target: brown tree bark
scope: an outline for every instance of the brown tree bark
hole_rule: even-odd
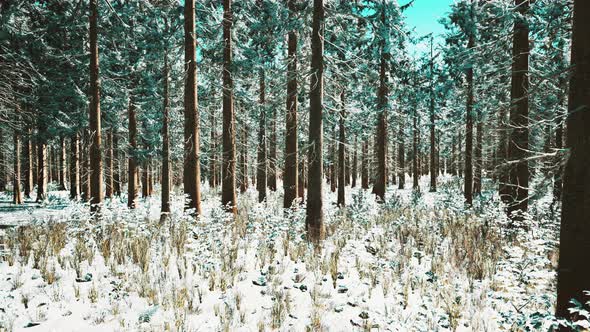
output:
[[[26,198],[30,198],[30,194],[33,190],[33,181],[34,183],[33,176],[34,172],[33,171],[34,165],[33,148],[32,129],[29,127],[27,130],[27,134],[25,147],[24,151],[25,157],[25,172],[24,193]]]
[[[355,189],[357,181],[358,175],[358,155],[357,151],[358,141],[358,137],[359,136],[355,135],[355,140],[353,150],[353,158],[352,175],[351,173],[352,178],[351,187]]]
[[[161,185],[161,217],[163,221],[168,216],[171,211],[170,206],[170,192],[171,188],[170,169],[170,149],[169,126],[169,75],[168,56],[168,52],[166,49],[164,56],[163,81],[164,79],[163,96],[163,105],[162,128],[162,161],[161,178],[162,176]]]
[[[298,146],[297,123],[297,53],[297,34],[293,28],[288,34],[287,97],[286,133],[285,134],[285,160],[283,181],[284,195],[283,208],[290,208],[293,202],[298,196]],[[293,22],[296,16],[295,0],[288,0],[289,17],[289,21]]]
[[[90,26],[89,30],[90,48],[90,100],[89,123],[92,139],[92,143],[90,147],[90,166],[91,194],[90,203],[92,212],[99,212],[101,204],[103,200],[103,193],[102,188],[103,184],[102,171],[101,140],[101,120],[100,97],[99,65],[98,50],[98,0],[89,0],[90,8]]]
[[[369,178],[368,167],[369,163],[368,148],[368,143],[365,139],[362,144],[361,171],[361,185],[362,189],[368,189],[369,187]]]
[[[110,199],[113,195],[113,161],[114,157],[113,146],[113,133],[111,127],[107,132],[106,142],[105,165],[105,178],[106,190],[105,197]]]
[[[115,128],[112,135],[113,155],[113,194],[118,197],[122,196],[121,195],[121,184],[122,180],[121,177],[119,145],[119,135],[117,129]]]
[[[14,148],[13,177],[13,204],[19,205],[23,203],[23,199],[22,199],[20,178],[21,172],[21,159],[20,161],[21,153],[21,146],[20,137],[18,133],[18,130],[14,130],[13,139]]]
[[[473,181],[473,193],[476,195],[481,195],[482,190],[483,162],[483,121],[481,112],[478,111],[477,116],[476,131],[476,135],[475,158],[474,163],[475,169]]]
[[[258,142],[257,161],[257,169],[256,186],[258,193],[258,201],[263,202],[266,198],[267,177],[266,136],[266,112],[265,89],[265,72],[261,68],[259,76],[259,82],[260,86],[259,97],[260,110],[259,121]]]
[[[0,192],[6,191],[6,187],[7,185],[6,181],[7,177],[5,156],[4,151],[5,151],[3,146],[4,144],[4,135],[3,130],[0,126]]]
[[[89,154],[90,137],[89,133],[88,128],[84,128],[84,132],[83,141],[80,142],[82,149],[82,159],[83,157],[82,166],[82,175],[81,188],[82,198],[84,202],[89,202],[90,198],[90,173],[89,169],[90,165]]]
[[[430,181],[430,192],[437,192],[437,183],[436,183],[438,172],[437,173],[436,152],[436,146],[435,148],[436,140],[435,115],[435,105],[434,84],[433,80],[434,78],[434,66],[433,43],[433,38],[431,35],[430,50],[430,72],[431,76],[430,89],[430,112],[429,117],[430,122],[429,126],[430,132],[430,161],[429,165]]]
[[[466,126],[465,145],[465,158],[464,171],[465,175],[464,182],[464,191],[465,203],[470,206],[473,200],[473,114],[474,94],[473,71],[472,65],[467,70],[466,78],[467,82]],[[473,50],[475,46],[474,37],[470,34],[468,44],[468,49]]]
[[[195,18],[195,0],[185,0],[184,17],[185,64],[186,75],[184,97],[184,170],[183,174],[184,192],[187,197],[185,204],[185,209],[193,209],[196,215],[201,215],[201,209],[200,176],[199,135],[199,119],[197,93],[196,43]]]
[[[217,138],[216,131],[216,122],[215,111],[210,111],[210,121],[211,125],[210,136],[210,153],[209,176],[209,184],[211,188],[215,188],[217,185],[217,146],[216,142]]]
[[[66,161],[67,160],[66,155],[66,148],[65,137],[61,135],[60,139],[59,160],[59,186],[60,190],[67,190],[66,183],[66,172],[67,168]]]
[[[329,174],[328,179],[330,184],[330,188],[331,192],[336,192],[337,186],[337,150],[336,148],[338,140],[337,131],[335,125],[332,131],[333,138],[329,145],[330,165],[329,170]]]
[[[79,132],[77,131],[70,137],[70,199],[75,200],[79,199],[80,195],[80,153],[79,148],[80,144],[79,140]]]
[[[345,197],[346,175],[345,150],[346,139],[345,130],[346,109],[345,106],[345,93],[343,90],[340,95],[341,99],[341,110],[339,122],[339,129],[338,152],[338,185],[337,206],[341,207],[345,207]]]
[[[248,166],[248,136],[249,130],[248,126],[244,123],[242,130],[242,146],[240,155],[240,192],[245,193],[249,187]]]
[[[510,187],[510,202],[507,210],[508,215],[518,220],[523,216],[513,214],[518,211],[526,212],[528,208],[528,189],[529,175],[528,162],[525,158],[528,150],[529,141],[528,116],[529,116],[528,98],[529,36],[529,31],[527,23],[525,20],[529,7],[529,0],[515,0],[515,4],[521,16],[515,18],[513,38],[513,56],[511,90],[510,135],[508,154],[508,160],[512,163],[516,163],[510,169],[509,183]]]
[[[590,4],[584,0],[574,0],[571,55],[572,73],[570,77],[566,145],[570,152],[569,158],[565,167],[563,182],[562,209],[560,236],[559,261],[557,284],[557,295],[556,316],[570,319],[572,321],[584,318],[568,310],[572,307],[571,298],[583,304],[590,300],[590,295],[582,293],[590,289],[590,264],[586,263],[590,261],[590,202],[590,130],[590,63],[590,33]],[[569,331],[564,326],[560,331]]]
[[[389,59],[389,54],[385,47],[385,42],[381,41],[381,48],[380,71],[380,84],[378,92],[378,105],[379,115],[378,119],[376,148],[377,156],[377,165],[373,189],[373,193],[378,196],[378,201],[383,202],[385,201],[385,194],[387,182],[387,100],[388,96],[387,79],[387,63]],[[381,15],[381,22],[384,27],[386,22],[385,8],[382,8]]]
[[[417,106],[415,103],[413,106],[413,117],[412,115],[413,123],[412,131],[413,133],[412,156],[412,165],[413,187],[414,190],[419,190],[419,176],[420,172],[418,162],[419,164],[418,145],[418,127],[417,120],[418,122]]]
[[[276,119],[277,115],[275,110],[271,108],[270,134],[269,137],[268,173],[268,182],[267,184],[270,191],[276,191],[277,187],[277,174],[278,176],[277,167],[277,138],[276,125],[277,121]]]
[[[405,136],[404,129],[404,123],[403,119],[399,119],[399,129],[398,138],[399,142],[398,147],[398,189],[405,189],[405,176],[406,172],[405,157],[405,153],[404,140]]]
[[[232,49],[231,30],[233,22],[233,16],[231,6],[231,0],[223,0],[224,10],[223,19],[224,56],[223,69],[223,139],[222,184],[222,193],[221,202],[223,206],[227,208],[228,212],[235,214],[237,213],[236,186],[235,176],[236,166],[235,136],[235,124],[233,98],[232,56]]]
[[[132,94],[132,88],[130,91],[128,110],[128,138],[130,151],[128,157],[128,197],[127,206],[131,209],[135,209],[137,205],[138,189],[138,174],[137,151],[137,131],[136,108]]]
[[[45,125],[40,122],[39,127],[39,137],[37,141],[37,194],[37,202],[43,202],[47,197],[47,182],[48,178],[47,169],[47,146],[45,141],[46,129]]]
[[[323,149],[322,124],[323,102],[323,79],[324,63],[323,59],[324,13],[324,5],[323,0],[314,0],[312,25],[311,50],[310,107],[309,140],[310,147],[309,152],[308,170],[309,174],[308,185],[306,219],[306,229],[309,241],[317,243],[325,238],[325,229],[323,217],[322,169],[323,165]]]

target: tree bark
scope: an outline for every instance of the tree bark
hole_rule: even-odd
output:
[[[113,148],[113,138],[112,127],[107,132],[106,143],[105,166],[105,176],[106,190],[105,197],[110,199],[113,195],[113,161],[114,157]]]
[[[476,195],[481,195],[482,190],[483,162],[483,122],[482,115],[479,110],[477,113],[476,135],[475,158],[474,165],[475,163],[475,169],[473,185],[473,193]]]
[[[101,141],[101,120],[100,97],[99,65],[98,50],[98,30],[97,26],[98,14],[98,0],[89,0],[90,4],[90,26],[89,30],[90,38],[90,101],[89,124],[92,137],[92,143],[90,147],[91,197],[90,199],[91,211],[97,213],[103,200],[103,196],[102,185],[103,187],[102,170]]]
[[[30,198],[30,194],[33,190],[33,181],[34,183],[33,176],[34,172],[33,171],[34,164],[33,159],[33,141],[32,137],[33,133],[31,128],[29,127],[27,131],[27,135],[24,154],[25,154],[25,174],[24,193],[26,198]]]
[[[358,173],[358,155],[357,151],[358,141],[358,137],[359,136],[355,135],[355,140],[353,150],[354,148],[353,154],[353,158],[352,175],[351,173],[352,177],[351,187],[355,189],[357,181]]]
[[[298,196],[298,146],[297,123],[297,50],[297,35],[294,29],[288,32],[288,56],[287,79],[287,109],[286,122],[285,145],[285,167],[283,179],[284,197],[283,208],[290,208],[293,202]],[[288,0],[289,17],[289,21],[293,22],[296,15],[295,0]]]
[[[79,133],[77,130],[70,139],[70,195],[70,199],[75,200],[79,199],[80,193],[80,153],[79,148],[80,144],[79,140]]]
[[[256,185],[258,193],[258,201],[263,202],[266,198],[267,177],[266,136],[266,112],[265,89],[265,73],[263,69],[260,70],[259,79],[260,88],[259,95],[260,112],[259,121],[258,142],[257,161],[257,174]]]
[[[197,93],[196,43],[195,18],[195,0],[185,0],[184,23],[185,59],[185,64],[186,75],[184,97],[184,167],[183,175],[184,185],[184,192],[187,199],[185,203],[185,209],[189,210],[193,210],[195,215],[201,215],[201,209],[200,176],[199,135],[199,119]]]
[[[528,150],[529,140],[528,118],[529,114],[528,105],[528,85],[529,81],[528,77],[529,47],[529,29],[526,21],[524,21],[528,11],[529,5],[529,0],[515,0],[515,4],[521,16],[515,19],[513,38],[513,56],[511,89],[510,136],[508,154],[509,162],[517,163],[510,168],[510,174],[509,181],[511,197],[507,211],[510,217],[515,219],[521,219],[523,215],[515,214],[517,211],[526,212],[528,208],[528,189],[529,175],[528,162],[525,158]]]
[[[43,202],[47,197],[47,146],[45,141],[46,129],[45,124],[39,124],[39,137],[37,141],[37,160],[38,158],[37,167],[37,202]]]
[[[21,163],[20,159],[21,155],[21,146],[20,137],[18,133],[18,130],[14,130],[13,139],[14,148],[13,179],[13,204],[19,205],[23,203],[21,191],[20,177],[21,173]]]
[[[138,187],[137,143],[137,131],[136,108],[131,90],[130,92],[128,110],[128,131],[129,139],[128,137],[130,151],[128,157],[128,197],[127,206],[131,209],[135,209],[137,205]]]
[[[161,218],[167,218],[167,217],[171,211],[170,206],[170,191],[171,187],[170,172],[170,149],[169,126],[169,75],[168,56],[168,52],[166,49],[164,56],[164,62],[163,77],[164,81],[163,94],[163,105],[162,128],[162,146],[161,193]]]
[[[0,192],[6,191],[6,184],[7,186],[6,179],[7,179],[6,172],[6,164],[4,150],[5,152],[4,146],[3,148],[4,142],[4,135],[3,130],[0,126]]]
[[[268,160],[269,158],[268,177],[268,188],[272,191],[276,191],[277,187],[277,147],[276,118],[276,111],[273,109],[271,109],[270,133],[269,142],[269,153]]]
[[[474,87],[473,78],[473,69],[471,65],[467,70],[466,78],[467,82],[467,94],[466,117],[465,154],[465,158],[464,171],[465,175],[464,182],[464,191],[465,203],[470,206],[472,205],[473,197],[473,122]],[[469,35],[468,50],[473,50],[475,45],[474,40],[474,36]]]
[[[339,122],[339,130],[338,153],[338,185],[337,206],[341,207],[345,207],[345,197],[346,175],[345,150],[346,139],[345,132],[345,121],[346,117],[345,100],[345,93],[343,90],[340,95],[341,99],[341,110]]]
[[[413,186],[413,190],[419,190],[419,176],[420,172],[418,162],[419,164],[418,147],[418,127],[417,123],[418,119],[418,111],[416,103],[413,106],[413,128],[412,133],[413,131],[412,158],[412,164]]]
[[[436,153],[436,149],[435,145],[436,141],[435,114],[435,107],[434,84],[433,80],[434,78],[434,70],[433,41],[431,36],[430,51],[430,72],[431,76],[430,89],[430,115],[429,113],[430,121],[429,127],[430,131],[430,161],[429,165],[430,181],[430,192],[437,192],[437,183],[436,183],[438,172],[437,173]]]
[[[306,229],[309,241],[317,243],[325,238],[325,229],[323,217],[323,195],[322,190],[323,174],[322,176],[323,158],[322,116],[323,110],[323,77],[324,65],[323,56],[324,16],[324,5],[323,0],[314,0],[312,25],[311,50],[310,106],[309,141],[310,146],[309,153],[308,170],[309,174],[307,199],[306,222]]]
[[[373,192],[378,198],[378,202],[384,202],[387,182],[387,100],[388,96],[387,79],[387,63],[389,59],[389,54],[385,47],[385,42],[381,41],[381,48],[380,71],[380,84],[378,92],[378,105],[377,105],[379,112],[377,132],[377,150],[377,165]],[[381,15],[381,24],[385,27],[386,21],[385,8],[382,8]]]
[[[232,51],[231,30],[233,22],[231,4],[232,0],[223,0],[224,9],[223,20],[224,54],[223,73],[223,143],[222,182],[222,194],[221,203],[227,210],[235,215],[237,212],[237,206],[235,186],[236,155],[235,146],[235,121],[234,116],[233,93],[232,60]]]
[[[122,181],[121,177],[119,145],[119,136],[118,132],[115,127],[112,138],[113,152],[113,194],[118,197],[122,196],[121,195],[121,181]]]
[[[81,186],[82,198],[84,202],[89,202],[90,198],[90,173],[89,169],[90,165],[89,156],[89,145],[90,137],[88,128],[84,128],[84,135],[82,143],[81,141],[82,151],[82,156],[83,160],[82,165],[82,177]]]
[[[368,143],[365,139],[362,144],[362,150],[361,171],[361,185],[362,189],[368,189],[369,187],[369,181],[368,166],[369,162],[368,149]]]
[[[398,150],[398,189],[405,189],[405,176],[406,172],[405,157],[405,153],[404,140],[405,136],[404,129],[404,123],[403,119],[399,119],[399,132],[398,137],[399,141]]]
[[[217,166],[216,168],[217,160],[217,148],[216,141],[217,137],[216,132],[216,122],[215,111],[210,111],[210,121],[211,125],[210,136],[210,154],[209,177],[209,184],[211,188],[215,188],[217,185]]]
[[[572,305],[569,300],[574,299],[583,304],[590,300],[590,296],[582,292],[590,290],[590,265],[586,263],[590,260],[590,203],[590,146],[590,80],[590,33],[590,7],[587,1],[581,0],[574,0],[574,6],[571,54],[572,74],[570,78],[566,143],[566,147],[571,152],[565,167],[563,186],[558,275],[557,282],[557,295],[556,316],[576,320],[583,318],[576,314],[569,311]],[[563,332],[569,329],[561,328]]]
[[[66,172],[67,168],[66,161],[66,148],[65,137],[61,135],[60,140],[59,161],[59,176],[60,184],[59,186],[60,190],[67,190],[66,183]]]

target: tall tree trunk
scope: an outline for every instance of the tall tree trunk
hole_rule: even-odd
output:
[[[256,185],[258,193],[258,201],[263,202],[266,198],[267,177],[266,134],[266,112],[265,89],[265,73],[263,69],[260,69],[259,83],[260,85],[259,98],[260,110],[259,123],[258,140],[257,163],[257,174]]]
[[[288,32],[288,56],[287,79],[287,109],[286,122],[285,145],[285,160],[283,181],[284,195],[283,207],[287,208],[291,207],[293,202],[298,196],[298,145],[297,122],[297,49],[297,35],[294,29]],[[297,14],[295,6],[295,0],[288,0],[289,17],[289,21],[293,22]]]
[[[354,148],[353,155],[352,178],[351,188],[355,188],[356,186],[358,174],[358,155],[357,151],[358,141],[358,137],[359,136],[355,135],[355,140],[353,150]]]
[[[378,119],[376,148],[377,156],[377,164],[373,193],[378,196],[378,201],[383,202],[385,201],[385,193],[387,182],[387,100],[388,96],[387,79],[387,63],[389,59],[389,53],[385,48],[385,44],[383,41],[381,47],[380,72],[380,84],[378,92],[378,106],[379,114]],[[381,22],[385,27],[386,21],[385,8],[382,8],[381,13]]]
[[[83,140],[80,142],[82,149],[81,148],[83,161],[82,162],[82,175],[81,188],[82,198],[84,202],[89,202],[90,198],[90,176],[89,167],[90,163],[89,158],[89,143],[90,137],[89,133],[88,128],[84,128]]]
[[[121,195],[121,180],[122,182],[121,175],[120,164],[119,141],[119,135],[115,127],[112,135],[113,155],[113,194],[118,197],[122,196]]]
[[[240,176],[239,174],[240,180],[240,192],[244,194],[247,190],[249,185],[248,168],[248,135],[249,129],[245,122],[241,131],[242,133],[242,146],[240,154]]]
[[[268,186],[271,191],[276,191],[277,185],[277,145],[276,122],[276,112],[273,107],[271,111],[270,131],[269,144],[269,153],[268,160],[269,158],[268,179]]]
[[[33,143],[32,134],[33,136],[32,128],[28,127],[27,134],[24,155],[25,153],[25,174],[24,193],[26,198],[30,198],[30,195],[33,190],[33,173],[34,175],[33,168],[34,164],[33,160]]]
[[[65,137],[61,135],[60,140],[59,161],[59,174],[60,184],[59,186],[60,190],[67,190],[66,185],[66,172],[67,168],[66,161],[66,148]]]
[[[574,6],[571,53],[572,73],[570,78],[566,146],[571,152],[565,168],[563,183],[562,208],[560,238],[556,315],[558,317],[568,318],[573,321],[582,318],[578,313],[568,310],[573,306],[570,299],[574,299],[583,304],[590,300],[590,296],[582,292],[590,290],[590,264],[586,263],[590,261],[590,194],[590,124],[590,60],[588,56],[590,52],[590,7],[587,1],[581,0],[574,0]],[[563,331],[569,330],[563,327]]]
[[[515,3],[521,16],[515,18],[513,38],[513,57],[511,91],[511,101],[510,124],[511,129],[508,153],[508,158],[511,163],[516,163],[510,169],[510,175],[509,179],[511,200],[507,211],[509,216],[519,220],[522,216],[520,214],[514,215],[516,211],[526,212],[528,208],[528,189],[529,175],[528,162],[525,158],[528,150],[529,141],[528,116],[528,93],[529,31],[526,19],[529,6],[529,0],[515,0]]]
[[[345,197],[346,175],[345,152],[346,137],[345,134],[345,121],[346,117],[345,100],[345,92],[341,91],[341,112],[339,122],[339,129],[338,152],[338,185],[337,206],[341,207],[345,207]]]
[[[224,54],[223,73],[223,143],[222,182],[222,196],[221,201],[223,206],[227,208],[230,213],[237,214],[237,206],[235,186],[236,154],[235,147],[235,126],[233,96],[232,59],[231,29],[233,22],[231,4],[232,0],[223,0],[224,9],[223,20]]]
[[[368,167],[369,163],[368,148],[368,143],[365,139],[362,143],[362,147],[361,174],[361,185],[362,189],[368,189],[369,187],[369,180]]]
[[[403,118],[399,120],[399,130],[398,137],[399,141],[398,148],[398,189],[405,189],[405,177],[406,169],[405,160],[404,133],[404,123]]]
[[[434,83],[433,81],[434,77],[434,66],[433,43],[433,38],[431,35],[430,50],[430,72],[431,76],[430,89],[430,125],[429,123],[430,131],[430,161],[429,165],[430,181],[430,192],[437,192],[437,183],[436,183],[438,172],[437,173],[436,153],[436,149],[435,145],[436,141],[435,114],[435,106]]]
[[[413,106],[413,130],[412,159],[412,164],[413,186],[413,190],[419,190],[419,176],[420,172],[418,162],[419,164],[418,145],[418,126],[417,122],[418,120],[418,116],[417,112],[418,112],[417,106],[415,103]]]
[[[113,161],[114,157],[113,148],[113,133],[111,127],[107,132],[106,142],[105,167],[105,176],[106,190],[105,197],[110,199],[113,195]]]
[[[333,138],[329,145],[330,146],[329,151],[331,161],[329,171],[329,177],[330,188],[331,192],[336,192],[337,186],[337,152],[336,145],[337,147],[338,138],[337,133],[335,125],[332,131]]]
[[[138,173],[137,150],[137,131],[136,108],[132,94],[132,90],[130,92],[128,110],[128,133],[129,137],[128,140],[130,149],[128,159],[128,197],[127,206],[131,209],[135,209],[137,205],[138,189]]]
[[[21,146],[20,137],[18,133],[18,130],[14,130],[13,139],[14,146],[13,181],[13,203],[19,205],[23,203],[21,191],[20,177],[21,173],[21,159],[20,161],[21,153]]]
[[[164,56],[164,63],[163,76],[164,80],[163,95],[164,99],[163,104],[162,131],[162,159],[161,178],[162,176],[161,185],[161,216],[162,220],[168,216],[171,211],[170,206],[170,191],[171,187],[170,172],[170,150],[169,127],[169,75],[168,56],[168,52],[166,49]]]
[[[215,111],[210,111],[210,121],[211,125],[210,136],[210,154],[209,177],[209,184],[211,188],[215,188],[217,184],[217,148],[216,141],[217,137],[216,132],[216,122]]]
[[[37,141],[37,182],[37,202],[43,202],[47,197],[47,156],[46,134],[46,128],[44,123],[40,121],[38,132],[39,133]]]
[[[466,116],[465,159],[464,171],[465,173],[464,184],[464,191],[465,203],[472,206],[473,196],[473,122],[474,87],[473,78],[473,68],[470,66],[467,70],[467,95]],[[474,49],[474,37],[470,34],[468,43],[468,47],[470,50]]]
[[[98,15],[98,0],[89,0],[90,4],[90,27],[89,29],[90,39],[90,101],[89,124],[92,137],[92,143],[90,147],[91,194],[90,204],[92,212],[99,212],[101,204],[103,200],[102,181],[102,167],[101,144],[101,121],[100,98],[99,64],[98,51],[98,31],[97,27]]]
[[[306,219],[306,230],[310,241],[317,243],[325,238],[325,229],[323,217],[322,169],[323,165],[323,149],[322,124],[323,102],[323,79],[324,63],[323,59],[324,13],[324,5],[323,0],[314,0],[311,43],[311,64],[310,87],[310,108],[309,141],[310,146],[309,153],[308,170],[309,176],[308,185]]]
[[[197,93],[196,43],[195,18],[195,0],[185,0],[184,23],[185,59],[185,64],[186,75],[184,97],[184,169],[183,173],[184,187],[184,192],[187,199],[185,203],[185,209],[192,209],[196,215],[201,213],[200,173],[199,138],[199,119]]]
[[[478,111],[477,115],[476,134],[475,159],[474,163],[475,165],[475,169],[473,185],[473,192],[477,195],[481,195],[482,190],[483,162],[483,121],[481,112]]]
[[[75,200],[79,199],[80,193],[80,153],[79,148],[80,144],[79,140],[79,133],[77,130],[70,139],[70,195],[70,199]]]
[[[4,137],[3,130],[0,126],[0,192],[6,191],[6,185],[7,185],[6,181],[7,177],[6,170],[6,164],[4,150],[5,152],[4,143]]]

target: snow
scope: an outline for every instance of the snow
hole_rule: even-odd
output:
[[[0,214],[0,224],[29,225],[27,237],[31,243],[31,253],[25,262],[20,255],[21,246],[14,227],[5,228],[0,236],[6,243],[8,259],[0,263],[0,330],[29,331],[188,331],[316,330],[343,331],[370,329],[395,331],[492,331],[516,328],[544,331],[556,320],[551,316],[554,310],[558,224],[557,218],[539,212],[525,221],[530,228],[507,229],[501,206],[491,194],[476,202],[472,209],[465,209],[456,179],[444,175],[437,193],[427,192],[428,177],[421,179],[422,192],[418,195],[410,189],[388,188],[386,204],[378,204],[372,195],[357,188],[347,188],[347,210],[335,208],[336,195],[325,185],[327,238],[320,249],[309,246],[303,237],[305,214],[304,206],[287,212],[282,209],[282,192],[269,192],[267,201],[259,205],[254,188],[239,196],[239,216],[232,222],[221,209],[218,192],[205,185],[203,189],[203,216],[196,222],[182,212],[182,196],[177,188],[172,201],[173,214],[167,223],[160,224],[159,195],[140,200],[137,210],[127,210],[125,197],[106,202],[100,221],[90,217],[87,205],[72,203],[59,210],[48,207]],[[548,211],[549,198],[540,198],[534,211]],[[88,274],[92,274],[90,282],[76,282]],[[51,192],[56,197],[67,197],[67,192]],[[58,223],[66,223],[61,235]],[[54,245],[64,238],[65,246]],[[55,281],[48,283],[54,270]],[[25,327],[30,323],[40,323],[33,327]]]

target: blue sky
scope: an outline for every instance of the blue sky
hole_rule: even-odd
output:
[[[444,27],[437,21],[442,17],[446,15],[450,10],[450,6],[455,0],[415,0],[413,5],[404,12],[406,24],[411,28],[415,28],[416,36],[422,36],[432,32],[436,36],[440,36],[444,31]],[[426,45],[420,45],[414,50],[417,52],[421,52],[427,49]],[[405,5],[411,0],[398,0],[400,5]],[[439,38],[438,42],[435,39],[435,44],[443,40]]]

